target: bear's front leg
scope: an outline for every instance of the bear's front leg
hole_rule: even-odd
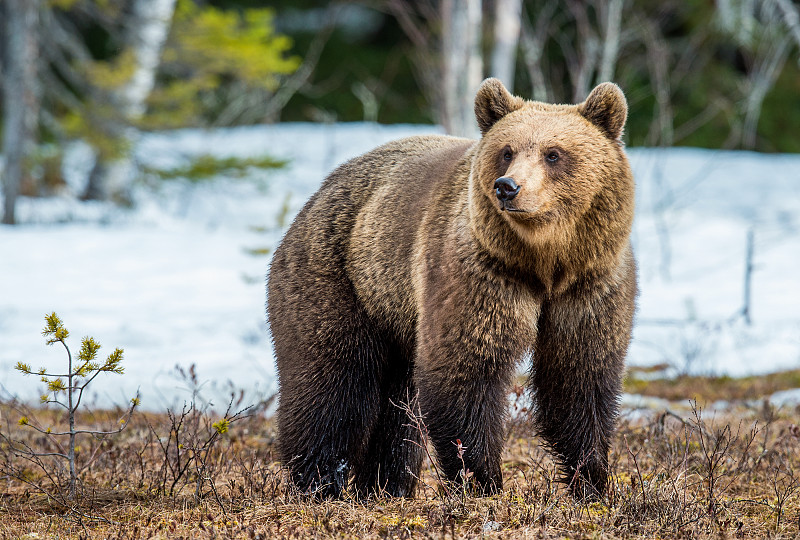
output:
[[[536,422],[541,435],[565,467],[565,478],[575,496],[581,498],[598,496],[605,490],[608,474],[608,452],[616,424],[624,361],[631,335],[636,290],[635,271],[632,263],[626,277],[612,285],[578,284],[569,291],[544,303],[539,323],[530,382],[534,393]]]
[[[466,299],[457,291],[444,287],[431,294],[419,317],[415,381],[418,391],[420,408],[440,465],[448,480],[460,482],[466,473],[482,493],[492,493],[502,489],[501,455],[505,437],[505,424],[508,408],[508,393],[518,364],[532,344],[532,325],[539,306],[533,306],[529,317],[521,317],[513,305],[503,305],[488,297]],[[460,456],[458,445],[460,440],[462,451]]]
[[[510,377],[499,373],[486,374],[477,372],[471,366],[460,363],[447,367],[418,369],[419,401],[424,421],[436,452],[437,460],[448,480],[458,482],[472,478],[480,492],[493,493],[502,488],[500,459],[503,443],[507,390]]]

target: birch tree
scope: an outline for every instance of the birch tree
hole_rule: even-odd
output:
[[[601,58],[596,84],[613,80],[620,46],[621,36],[621,23],[624,0],[609,0],[600,11],[604,22],[603,27],[603,40]]]
[[[735,124],[727,143],[749,149],[756,148],[758,124],[764,100],[773,87],[785,64],[792,49],[793,39],[800,45],[800,29],[798,29],[798,12],[793,3],[779,0],[717,0],[717,20],[723,31],[729,34],[745,54],[744,59],[747,66],[747,74],[742,86],[744,91],[741,110],[742,122]]]
[[[111,128],[112,135],[124,138],[130,146],[136,139],[136,131],[129,126],[145,114],[146,100],[153,88],[162,50],[167,37],[175,9],[176,0],[134,0],[130,17],[126,26],[126,46],[131,51],[134,61],[133,74],[128,82],[112,94],[111,99],[121,114],[123,121]],[[98,153],[83,198],[104,200],[112,198],[128,202],[130,185],[134,174],[133,162],[129,153],[125,152],[120,156],[105,156]]]
[[[37,22],[39,6],[39,0],[6,0],[4,5],[5,33],[6,38],[3,80],[3,139],[2,152],[6,162],[3,171],[4,205],[3,224],[15,224],[15,206],[24,170],[24,161],[32,146],[38,106],[36,70],[37,62]]]
[[[742,147],[746,149],[754,149],[756,145],[758,122],[760,118],[762,106],[768,92],[772,89],[788,58],[791,48],[791,35],[788,28],[784,27],[782,14],[775,3],[764,1],[762,7],[759,27],[760,35],[753,48],[754,52],[751,66],[746,81],[746,96],[744,108],[744,117],[742,129]],[[784,4],[785,13],[791,17],[792,13]]]
[[[442,20],[443,67],[442,71],[443,105],[443,124],[447,132],[453,135],[472,137],[479,135],[474,113],[474,97],[482,79],[483,64],[481,52],[481,21],[482,17],[480,0],[443,0],[441,4]]]
[[[532,88],[532,99],[548,102],[553,100],[551,89],[552,86],[545,76],[544,57],[544,49],[549,36],[549,31],[557,6],[556,2],[548,2],[535,14],[526,13],[522,20],[521,37],[520,35],[522,56],[526,67]]]
[[[501,80],[509,91],[513,92],[517,54],[517,50],[520,38],[522,11],[522,0],[496,0],[494,19],[494,44],[491,59],[491,75]]]

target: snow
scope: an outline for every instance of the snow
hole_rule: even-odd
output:
[[[774,393],[769,397],[769,401],[775,406],[788,408],[800,406],[800,389],[791,389],[789,390],[785,390]]]
[[[741,376],[800,367],[800,281],[796,270],[800,261],[800,156],[689,149],[654,150],[634,149],[629,152],[637,181],[637,216],[632,235],[640,272],[639,312],[629,359],[631,364],[669,364],[674,372]],[[749,325],[741,315],[744,304],[747,232],[752,229],[754,236],[752,287]],[[668,233],[659,235],[660,222]]]
[[[74,353],[84,335],[96,337],[107,354],[116,347],[125,348],[125,376],[104,375],[92,384],[97,404],[123,403],[139,390],[146,408],[159,409],[190,399],[193,385],[174,368],[195,365],[202,398],[224,408],[231,389],[244,390],[249,403],[276,391],[275,369],[264,313],[264,282],[269,258],[259,252],[273,249],[293,216],[334,166],[381,143],[407,135],[440,132],[435,126],[356,124],[294,124],[148,134],[136,145],[135,160],[148,166],[174,167],[199,154],[248,157],[266,154],[291,161],[282,171],[253,172],[245,179],[220,177],[207,182],[149,180],[135,186],[135,208],[121,209],[109,204],[76,202],[92,163],[88,148],[77,144],[66,151],[65,170],[69,190],[60,198],[19,200],[19,227],[0,226],[0,392],[34,400],[42,391],[38,378],[20,374],[13,367],[19,361],[63,371],[65,351],[46,347],[41,333],[45,314],[56,310],[72,334],[69,342]],[[637,215],[632,236],[641,276],[636,328],[628,360],[631,365],[666,364],[668,373],[745,375],[800,367],[800,279],[800,156],[685,149],[634,149],[627,151],[637,179]],[[742,317],[747,230],[755,232],[750,325]]]

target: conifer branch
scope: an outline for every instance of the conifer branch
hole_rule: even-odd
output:
[[[23,443],[17,445],[9,439],[9,445],[16,454],[37,465],[53,483],[57,485],[49,465],[40,458],[53,457],[68,460],[69,469],[68,500],[75,500],[77,481],[76,458],[76,437],[80,435],[89,435],[100,437],[121,433],[127,426],[130,418],[140,401],[138,392],[132,400],[117,429],[104,430],[76,427],[76,414],[81,402],[84,391],[100,373],[112,373],[121,374],[125,371],[121,365],[123,358],[123,349],[116,348],[101,365],[95,361],[101,345],[91,337],[83,337],[77,357],[73,357],[66,340],[70,335],[55,311],[45,316],[45,326],[42,332],[48,346],[61,342],[67,353],[67,372],[62,374],[56,374],[42,368],[34,372],[30,365],[23,362],[17,362],[16,369],[25,375],[39,375],[47,388],[47,392],[41,396],[41,403],[46,404],[54,404],[66,410],[69,430],[55,431],[35,424],[26,416],[22,416],[17,423],[21,426],[26,426],[46,436],[49,442],[58,448],[60,452],[40,452]],[[70,437],[66,450],[59,442],[58,437]],[[41,491],[46,492],[43,487],[36,485]],[[73,368],[73,360],[77,361],[77,366]],[[19,478],[27,483],[34,485],[25,479]],[[64,397],[59,399],[62,392]]]

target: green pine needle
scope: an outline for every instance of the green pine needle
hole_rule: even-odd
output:
[[[227,418],[223,418],[217,422],[213,423],[212,426],[217,432],[219,434],[224,434],[229,430],[230,422]]]
[[[94,338],[88,336],[83,338],[82,342],[82,346],[80,351],[78,355],[78,359],[84,362],[89,362],[95,359],[97,352],[102,346],[94,340]]]
[[[16,363],[15,369],[27,375],[32,373],[32,370],[30,365],[22,362],[21,361]]]
[[[63,322],[54,311],[50,314],[45,316],[46,325],[42,332],[43,337],[52,336],[47,340],[47,344],[50,345],[59,341],[63,342],[69,335],[69,331],[63,326]]]
[[[100,368],[103,371],[107,371],[116,373],[121,374],[124,372],[124,368],[120,365],[123,359],[123,349],[116,348],[114,352],[110,354],[106,360],[105,364]]]
[[[51,392],[55,393],[60,391],[64,391],[68,388],[64,384],[60,378],[51,380],[47,383],[48,389]]]

